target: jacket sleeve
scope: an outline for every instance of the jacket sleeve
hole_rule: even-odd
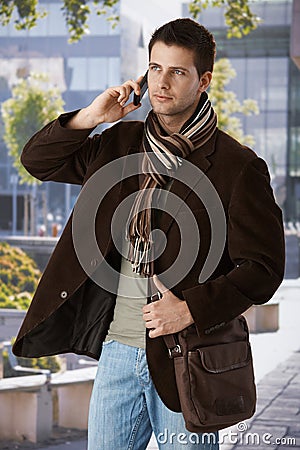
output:
[[[194,320],[198,333],[209,333],[245,311],[253,304],[263,304],[271,298],[279,286],[284,276],[285,258],[285,251],[283,227],[281,210],[275,202],[266,163],[260,158],[256,158],[247,163],[235,182],[228,211],[227,235],[228,253],[234,265],[233,270],[217,278],[183,291],[183,295],[187,303]]]
[[[87,137],[94,129],[76,130],[65,128],[64,125],[77,111],[63,114],[53,121],[48,124],[31,138],[25,146],[21,155],[21,161],[28,172],[36,178],[42,181],[54,181],[75,184],[82,184],[87,167],[100,151],[101,135],[96,135],[92,137]]]

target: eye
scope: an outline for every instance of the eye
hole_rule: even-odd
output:
[[[175,69],[174,72],[176,75],[184,75],[184,72],[183,71],[179,69]]]
[[[150,70],[153,71],[159,71],[160,69],[160,67],[155,65],[151,65],[153,66],[150,66]]]

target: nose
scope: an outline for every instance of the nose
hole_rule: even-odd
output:
[[[161,89],[169,89],[170,86],[168,73],[162,71],[159,73],[158,86]]]

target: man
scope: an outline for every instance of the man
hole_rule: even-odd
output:
[[[212,332],[242,313],[252,305],[269,301],[281,282],[284,269],[284,245],[281,212],[274,200],[266,164],[252,151],[216,128],[216,116],[206,94],[211,81],[215,54],[214,38],[204,27],[189,19],[177,19],[155,30],[149,45],[149,64],[148,81],[151,110],[145,123],[120,121],[130,112],[140,107],[128,102],[131,92],[140,93],[138,81],[129,80],[120,86],[107,89],[88,106],[79,111],[62,115],[35,135],[24,148],[22,162],[30,173],[42,180],[82,184],[89,194],[67,224],[44,273],[14,346],[15,353],[29,357],[66,352],[85,354],[98,358],[102,352],[91,398],[89,422],[89,450],[145,449],[153,430],[161,448],[182,448],[217,449],[218,445],[193,436],[185,430],[174,374],[174,368],[162,336],[194,325],[199,336]],[[206,281],[199,283],[199,277],[209,253],[212,232],[207,207],[197,193],[197,186],[204,174],[217,192],[227,220],[225,242],[215,268]],[[97,244],[104,260],[100,262],[88,240],[92,231],[85,224],[85,216],[90,214],[90,204],[97,196],[102,198],[94,222]],[[201,237],[201,246],[197,239],[197,232],[182,241],[176,221],[184,227],[190,211],[193,215]],[[113,217],[119,206],[129,198],[133,198],[127,210],[126,233]],[[172,266],[184,246],[189,248],[188,255],[197,249],[193,262],[186,256],[174,281]],[[111,189],[104,195],[101,191],[106,172],[113,179],[121,160],[120,183],[111,182]],[[182,169],[193,166],[198,172],[199,178],[191,176],[184,185],[180,180]],[[171,219],[166,205],[175,195],[183,201]],[[119,122],[101,134],[87,137],[96,125]],[[163,249],[157,250],[160,239],[150,232],[158,227],[166,236]],[[136,159],[136,172],[124,175],[132,157]],[[157,194],[163,207],[151,211]],[[86,256],[92,268],[84,270],[82,261]],[[88,250],[82,258],[85,244]],[[83,250],[78,248],[83,241]]]

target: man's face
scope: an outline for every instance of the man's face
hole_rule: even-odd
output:
[[[153,46],[150,57],[148,80],[149,96],[152,107],[155,113],[159,115],[166,124],[177,122],[179,127],[190,117],[195,110],[201,95],[202,90],[202,84],[194,63],[194,54],[192,50],[174,45],[169,46],[158,40]]]

